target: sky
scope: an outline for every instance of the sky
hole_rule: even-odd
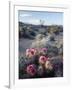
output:
[[[40,24],[40,20],[42,20],[44,23],[44,25],[63,25],[63,13],[61,12],[50,12],[46,11],[48,12],[42,11],[29,11],[19,10],[18,13],[18,21],[19,21],[30,24],[39,25]]]

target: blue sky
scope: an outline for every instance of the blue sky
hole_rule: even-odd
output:
[[[18,15],[19,21],[26,23],[35,24],[36,25],[40,24],[40,20],[43,20],[44,21],[44,25],[63,25],[63,13],[59,12],[49,12],[39,11],[41,12],[35,11],[27,11],[19,10],[19,17]]]

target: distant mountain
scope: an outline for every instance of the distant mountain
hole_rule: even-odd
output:
[[[49,32],[50,33],[54,32],[56,34],[60,33],[58,32],[63,32],[63,26],[61,25],[47,25],[49,26],[45,25],[37,25],[29,24],[21,22],[19,22],[19,38],[25,38],[34,39],[36,35],[41,34],[46,35],[47,33],[47,36]]]

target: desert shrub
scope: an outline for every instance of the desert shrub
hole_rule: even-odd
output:
[[[30,35],[35,36],[36,36],[36,33],[34,31],[30,31]]]
[[[55,39],[52,35],[50,38],[50,41],[55,41]]]

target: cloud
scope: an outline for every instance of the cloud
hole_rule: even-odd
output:
[[[29,17],[33,15],[30,14],[20,14],[20,17]]]
[[[40,23],[38,19],[32,19],[28,21],[28,23],[38,25]]]

